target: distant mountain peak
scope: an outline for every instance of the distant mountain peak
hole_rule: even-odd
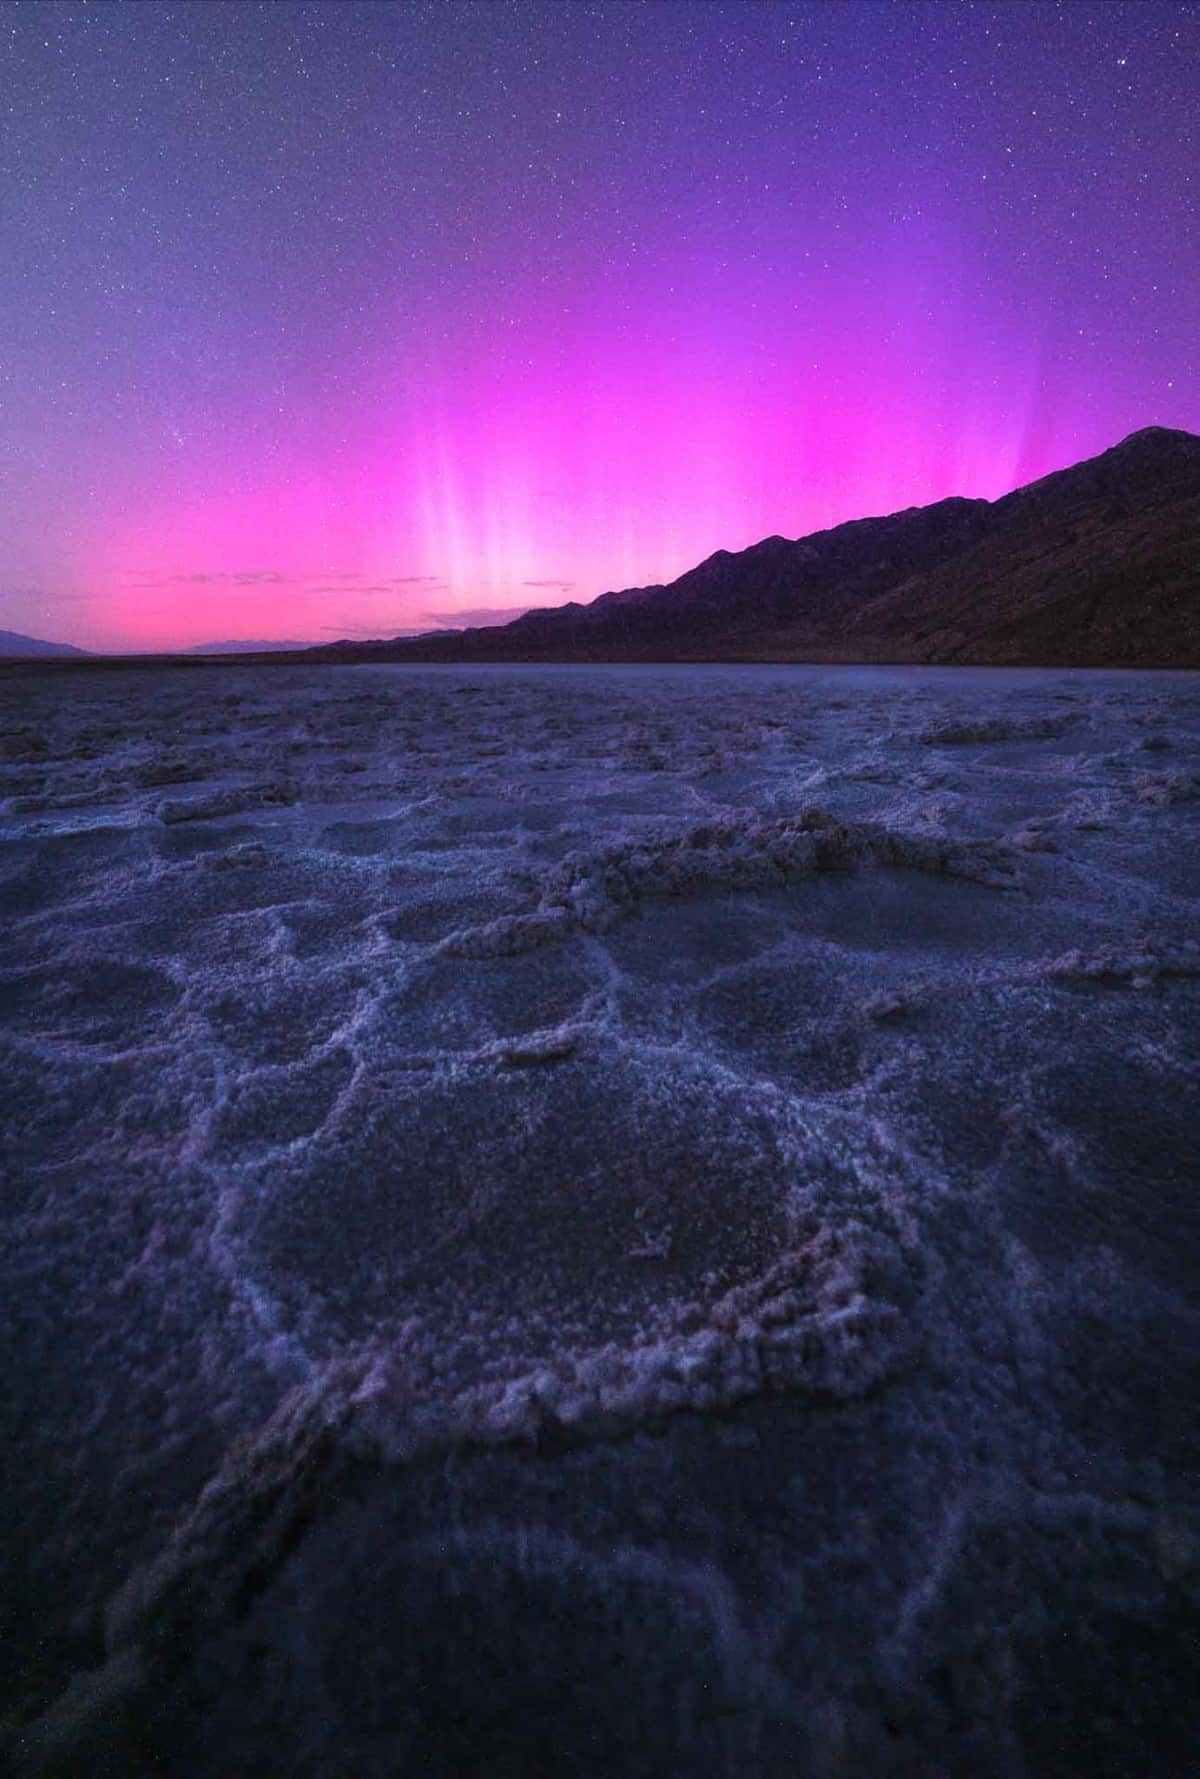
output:
[[[1151,425],[1136,430],[1128,434],[1112,449],[1119,450],[1139,442],[1178,442],[1200,451],[1200,437],[1185,430],[1165,427],[1158,425]]]
[[[69,644],[48,641],[8,630],[0,630],[0,658],[61,657],[83,657],[89,652]]]

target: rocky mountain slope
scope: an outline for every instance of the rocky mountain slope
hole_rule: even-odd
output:
[[[532,612],[507,625],[419,639],[335,644],[312,654],[354,659],[446,660],[773,659],[1118,666],[1200,666],[1200,436],[1148,427],[1099,456],[1044,478],[994,502],[956,498],[882,517],[855,521],[794,541],[774,536],[738,553],[719,551],[672,583],[604,594],[591,603]]]

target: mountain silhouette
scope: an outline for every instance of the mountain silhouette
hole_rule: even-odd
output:
[[[0,659],[9,658],[82,657],[89,653],[70,644],[51,642],[7,630],[0,630]]]
[[[591,602],[532,611],[505,625],[413,639],[341,642],[308,651],[313,658],[414,661],[787,660],[1200,667],[1200,436],[1154,426],[1134,433],[1110,450],[995,500],[952,498],[882,517],[857,520],[795,540],[773,536],[737,553],[720,550],[671,583],[606,593]]]

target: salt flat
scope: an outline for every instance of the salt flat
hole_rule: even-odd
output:
[[[19,1770],[61,1774],[1045,1774],[1182,1772],[1196,1745],[1197,1518],[1200,678],[1194,675],[839,668],[240,668],[7,675],[0,680],[0,1009],[3,1117],[4,1724]]]

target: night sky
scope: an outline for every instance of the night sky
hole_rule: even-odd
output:
[[[1200,430],[1200,7],[1177,4],[824,4],[489,0],[481,4],[18,4],[0,7],[0,626],[98,647],[165,647],[209,639],[388,634],[670,578],[712,551],[959,493],[993,496],[1154,423]]]

